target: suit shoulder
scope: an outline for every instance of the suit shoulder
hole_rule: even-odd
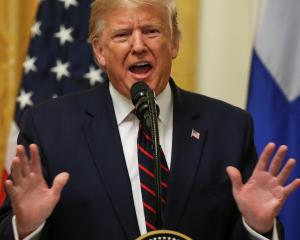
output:
[[[53,113],[62,114],[66,112],[70,113],[71,112],[77,112],[83,110],[90,98],[94,96],[99,95],[99,91],[103,91],[103,86],[99,86],[86,90],[84,90],[77,92],[69,94],[53,99],[48,100],[38,104],[29,109],[29,111],[33,114],[42,114],[46,113],[50,114]]]
[[[180,89],[181,94],[184,102],[184,105],[193,108],[199,109],[200,112],[205,112],[205,116],[206,114],[210,119],[211,117],[223,119],[230,118],[228,119],[237,118],[247,119],[251,118],[251,117],[250,113],[238,107],[221,100],[210,97],[200,94]]]

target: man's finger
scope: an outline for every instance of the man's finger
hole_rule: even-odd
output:
[[[285,165],[284,166],[280,173],[278,175],[278,180],[281,185],[282,185],[286,182],[290,175],[292,171],[296,164],[296,160],[294,159],[289,159]]]
[[[25,149],[23,145],[18,145],[16,149],[16,154],[20,159],[24,159],[28,160],[27,155]]]
[[[5,181],[5,184],[6,190],[10,198],[13,199],[14,195],[13,184],[12,180],[9,179]]]
[[[21,172],[23,176],[24,177],[25,177],[29,175],[29,167],[28,165],[29,163],[27,155],[25,149],[23,145],[18,145],[16,149],[16,156],[19,158],[20,162],[20,166]]]
[[[283,145],[279,147],[271,163],[269,168],[269,172],[271,175],[276,176],[278,173],[281,166],[283,160],[288,150],[288,147],[284,145]]]
[[[273,143],[268,143],[265,147],[263,151],[260,156],[259,160],[254,170],[254,172],[260,170],[258,171],[262,171],[266,169],[267,164],[275,149],[276,145]]]
[[[11,169],[11,173],[14,185],[16,185],[20,184],[23,179],[23,174],[21,168],[22,167],[21,164],[19,157],[14,157],[13,161],[12,162]]]
[[[42,175],[42,169],[40,160],[40,156],[38,146],[36,144],[32,144],[29,146],[30,150],[31,159],[30,166],[31,164],[31,169],[35,174]]]
[[[288,184],[285,188],[287,193],[287,197],[288,196],[300,187],[300,179],[298,178],[299,179],[295,179],[292,183]]]
[[[66,184],[69,178],[69,174],[65,172],[58,174],[55,178],[53,182],[52,188],[51,189],[53,190],[54,194],[60,196],[60,194],[63,188]]]
[[[226,168],[227,173],[231,181],[232,185],[233,193],[238,192],[239,192],[243,185],[242,180],[242,178],[239,170],[234,167],[229,166],[229,167]]]

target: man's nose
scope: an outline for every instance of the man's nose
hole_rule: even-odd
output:
[[[143,38],[143,34],[139,31],[135,32],[134,32],[132,36],[132,49],[133,53],[142,53],[146,50],[146,46]]]

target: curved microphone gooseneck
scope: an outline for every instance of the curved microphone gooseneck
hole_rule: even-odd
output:
[[[156,191],[157,199],[156,197],[157,217],[157,228],[160,229],[162,228],[162,209],[161,200],[162,196],[161,183],[161,156],[159,137],[158,121],[159,109],[155,102],[155,95],[154,91],[150,89],[146,83],[142,82],[136,82],[131,88],[131,95],[132,101],[135,106],[136,110],[136,114],[140,121],[144,124],[151,129],[153,145],[153,154],[155,162],[155,174],[156,176],[155,181]]]

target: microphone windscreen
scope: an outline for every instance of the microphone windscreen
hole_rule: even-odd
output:
[[[133,84],[131,88],[131,99],[134,105],[136,105],[136,104],[140,98],[141,97],[145,95],[146,95],[147,91],[150,89],[146,83],[142,81],[141,81]]]

